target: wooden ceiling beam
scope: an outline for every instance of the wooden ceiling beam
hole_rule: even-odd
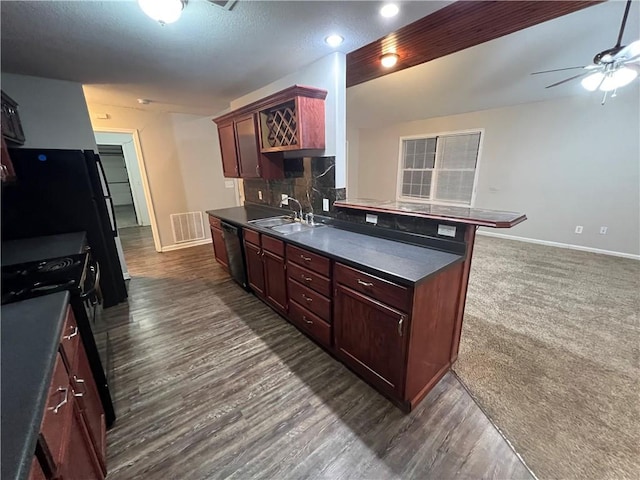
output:
[[[588,0],[552,1],[530,0],[473,1],[459,0],[382,38],[360,48],[347,55],[347,88],[400,70],[424,63],[553,19],[603,2],[605,0]],[[399,57],[396,66],[388,69],[381,67],[380,56],[394,49]]]

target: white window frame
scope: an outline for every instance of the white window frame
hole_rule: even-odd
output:
[[[483,145],[485,134],[484,128],[474,128],[476,129],[460,130],[416,135],[404,136],[399,136],[399,148],[397,170],[396,197],[396,201],[406,202],[428,204],[434,204],[450,206],[468,207],[473,208],[475,204],[479,171],[482,155]],[[449,202],[431,199],[424,199],[413,197],[402,196],[403,175],[404,170],[403,145],[404,140],[411,140],[420,139],[469,134],[475,133],[480,133],[480,139],[478,149],[471,200],[469,204],[457,202]],[[433,170],[436,171],[438,159],[437,154],[436,157]],[[432,191],[436,184],[437,180],[435,180],[432,186]],[[435,179],[437,175],[432,176]]]

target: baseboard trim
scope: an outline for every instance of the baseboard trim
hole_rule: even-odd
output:
[[[640,261],[640,255],[630,254],[626,253],[576,245],[556,242],[509,235],[481,230],[476,231],[480,235],[506,239],[542,245],[575,250],[626,258]]]
[[[212,239],[208,238],[204,239],[195,241],[176,244],[165,246],[161,248],[161,252],[167,252],[187,248],[208,244],[212,244]]]

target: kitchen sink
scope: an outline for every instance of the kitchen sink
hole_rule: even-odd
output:
[[[288,216],[279,216],[275,217],[271,217],[262,219],[252,220],[247,223],[249,223],[261,227],[266,228],[270,228],[282,225],[292,224],[296,221],[292,217]]]
[[[284,235],[305,231],[324,226],[325,225],[312,225],[300,223],[295,223],[285,224],[277,226],[271,227],[271,229]]]

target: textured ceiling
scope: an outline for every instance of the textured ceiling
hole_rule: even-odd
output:
[[[401,13],[394,19],[384,19],[378,13],[381,1],[299,1],[295,2],[239,0],[230,12],[202,0],[190,0],[179,22],[163,27],[148,18],[139,8],[136,1],[1,1],[1,27],[2,71],[76,81],[86,85],[85,92],[89,102],[123,106],[137,106],[136,98],[147,98],[154,101],[148,108],[180,112],[212,114],[228,106],[229,101],[263,86],[334,51],[323,42],[329,33],[341,33],[346,41],[336,50],[349,52],[436,10],[451,2],[402,2]]]
[[[601,94],[584,91],[578,79],[548,90],[545,86],[577,74],[579,70],[551,73],[532,76],[530,72],[590,64],[596,53],[614,46],[625,5],[623,1],[609,1],[459,52],[352,87],[347,89],[347,119],[350,126],[361,128],[376,127],[420,119],[463,113],[575,95],[586,95],[599,99]],[[623,41],[623,45],[640,38],[640,4],[633,2]],[[640,81],[636,80],[633,84],[620,90],[617,97],[607,101],[629,101],[635,97],[629,94],[640,89]]]

